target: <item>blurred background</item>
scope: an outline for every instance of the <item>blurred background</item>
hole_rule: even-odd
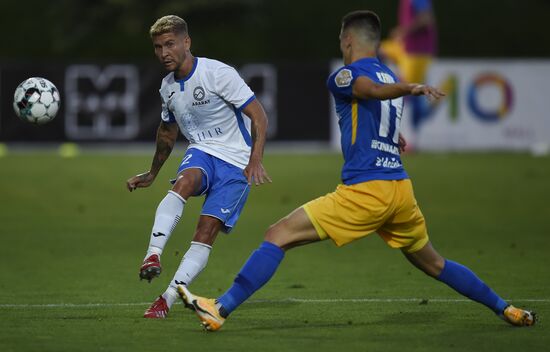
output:
[[[128,0],[76,1],[64,0],[49,2],[31,0],[26,2],[4,1],[0,4],[0,25],[4,34],[0,51],[0,142],[16,147],[34,142],[73,142],[81,144],[145,142],[153,142],[160,110],[158,89],[164,73],[154,57],[148,29],[157,18],[167,14],[177,14],[188,22],[194,55],[214,58],[235,66],[251,86],[266,108],[270,121],[269,138],[274,142],[305,142],[338,148],[338,133],[325,83],[328,74],[341,64],[338,40],[341,17],[353,9],[372,9],[380,15],[383,25],[383,38],[395,38],[395,28],[403,24],[403,12],[399,0],[346,1],[342,2],[243,0],[132,1]],[[408,103],[402,128],[410,142],[411,150],[527,150],[546,154],[550,140],[550,120],[545,109],[546,85],[550,78],[550,39],[546,34],[546,17],[550,11],[550,2],[542,0],[495,0],[454,2],[434,0],[430,9],[435,33],[434,46],[423,80],[444,89],[449,97],[438,106],[423,106],[414,117],[414,103]],[[42,76],[53,82],[61,92],[62,107],[54,121],[38,128],[24,123],[16,118],[12,108],[13,91],[20,82],[31,76]],[[390,65],[400,72],[399,62],[389,60]]]

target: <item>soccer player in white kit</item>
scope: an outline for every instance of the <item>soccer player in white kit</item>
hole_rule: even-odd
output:
[[[156,139],[156,149],[150,170],[129,179],[126,184],[130,191],[151,185],[170,154],[180,130],[190,143],[177,172],[177,176],[172,188],[158,206],[145,259],[140,269],[140,278],[150,281],[161,273],[160,257],[166,243],[182,215],[188,197],[206,195],[202,210],[189,250],[185,254],[173,279],[165,292],[157,298],[144,314],[144,318],[165,318],[170,308],[177,298],[177,285],[189,285],[206,266],[212,246],[219,231],[229,233],[238,219],[247,198],[250,184],[258,185],[271,181],[262,164],[263,151],[266,138],[267,118],[262,106],[234,68],[215,60],[193,56],[190,51],[191,41],[185,21],[178,16],[170,15],[158,19],[150,29],[156,56],[170,73],[163,79],[160,90],[162,105],[161,120]]]

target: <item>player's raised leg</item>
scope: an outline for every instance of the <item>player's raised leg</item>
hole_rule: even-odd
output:
[[[160,276],[161,270],[160,257],[166,244],[182,215],[187,198],[195,194],[200,191],[203,174],[201,170],[193,168],[183,170],[179,175],[173,187],[163,199],[160,203],[155,214],[155,218],[150,237],[149,245],[142,265],[140,269],[140,278],[150,281],[155,277]]]
[[[286,250],[302,245],[320,240],[317,232],[303,208],[299,208],[270,227],[265,235],[265,241],[253,252],[236,277],[231,288],[216,300],[193,295],[185,286],[178,286],[178,291],[186,305],[194,310],[205,328],[210,331],[218,330],[224,322],[227,316],[271,279],[283,258]]]
[[[453,261],[443,258],[440,254],[436,252],[429,241],[424,247],[414,253],[408,253],[405,249],[403,252],[407,259],[415,266],[428,275],[446,284],[459,293],[471,299],[484,305],[492,310],[499,316],[509,323],[516,326],[529,326],[535,324],[536,320],[536,315],[532,312],[514,307],[509,304],[499,296],[467,267]]]

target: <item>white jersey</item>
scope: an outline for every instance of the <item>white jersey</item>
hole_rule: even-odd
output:
[[[189,148],[196,148],[238,167],[244,169],[249,161],[252,142],[250,132],[250,119],[241,112],[243,108],[256,98],[254,94],[234,68],[218,61],[202,57],[194,59],[193,68],[187,77],[176,80],[172,71],[162,81],[160,92],[162,103],[161,119],[166,123],[177,122],[182,133],[190,143]]]

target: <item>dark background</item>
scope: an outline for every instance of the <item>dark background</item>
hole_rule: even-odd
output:
[[[338,37],[341,17],[354,9],[372,9],[382,18],[384,38],[396,24],[398,0],[345,1],[189,0],[140,1],[122,0],[69,0],[47,1],[0,1],[0,27],[2,34],[0,45],[0,141],[57,141],[70,140],[64,127],[66,97],[64,84],[66,68],[72,65],[89,63],[101,67],[118,63],[133,65],[139,70],[140,90],[138,102],[140,124],[139,133],[134,140],[154,140],[160,110],[158,87],[165,73],[154,57],[148,30],[156,19],[167,14],[178,14],[188,22],[194,55],[215,58],[238,68],[247,63],[269,63],[277,69],[277,131],[269,139],[287,141],[328,141],[330,136],[329,100],[325,85],[332,59],[340,57]],[[433,0],[438,30],[439,56],[457,58],[525,58],[550,57],[550,39],[547,28],[550,0],[467,0],[463,1]],[[56,119],[47,125],[38,127],[22,122],[15,117],[11,104],[15,87],[25,79],[34,76],[46,77],[56,84],[61,93],[62,105]],[[248,82],[257,94],[262,88],[253,82]],[[97,141],[109,140],[101,137]]]
[[[71,140],[64,127],[65,104],[68,102],[64,84],[67,64],[49,63],[50,64],[25,62],[0,66],[0,141],[12,142],[19,141],[51,142]],[[329,63],[325,62],[305,65],[298,63],[288,63],[282,62],[274,65],[277,71],[277,91],[275,103],[278,115],[276,133],[270,136],[270,140],[299,141],[326,141],[330,139],[329,98],[325,83],[330,70]],[[61,96],[62,103],[56,118],[47,124],[38,126],[24,122],[17,118],[12,107],[13,89],[25,79],[32,76],[46,77],[56,84]],[[137,100],[139,115],[139,131],[136,137],[130,139],[136,141],[147,141],[154,140],[160,119],[160,100],[158,91],[162,78],[167,74],[155,60],[150,62],[132,65],[137,68],[139,76],[139,95]],[[103,95],[109,91],[107,89],[101,92],[89,85],[89,80],[82,83],[82,92]],[[253,91],[257,94],[262,92],[263,86],[261,81],[253,80],[248,82]],[[93,138],[82,140],[88,142],[98,142],[121,139],[113,138]],[[104,67],[100,61],[94,62],[99,67]]]
[[[373,9],[382,19],[385,35],[396,24],[397,0],[294,1],[240,0],[175,0],[153,1],[110,0],[56,0],[0,1],[0,25],[3,33],[0,48],[0,60],[121,60],[126,61],[153,60],[153,54],[147,30],[157,18],[167,14],[177,14],[188,22],[193,43],[193,52],[197,55],[217,58],[223,61],[238,63],[244,61],[323,61],[339,56],[337,36],[342,15],[354,9]],[[465,0],[461,1],[433,0],[438,25],[440,57],[550,57],[550,38],[548,34],[548,17],[550,13],[550,0]]]

